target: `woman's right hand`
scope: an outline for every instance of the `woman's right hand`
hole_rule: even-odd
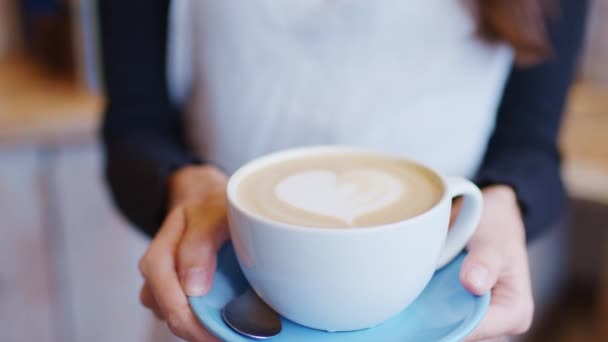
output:
[[[186,296],[198,296],[206,294],[210,289],[216,265],[216,253],[228,236],[226,215],[227,205],[225,192],[227,181],[226,175],[213,166],[187,166],[175,172],[169,180],[169,213],[157,234],[152,241],[139,263],[139,268],[144,278],[144,284],[141,291],[140,298],[143,305],[153,311],[158,318],[166,321],[173,334],[188,341],[217,341],[196,319],[189,306]]]

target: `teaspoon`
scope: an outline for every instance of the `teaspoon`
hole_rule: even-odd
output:
[[[274,336],[280,333],[282,327],[280,318],[278,314],[258,297],[258,296],[250,287],[246,292],[230,301],[222,310],[222,317],[226,324],[235,331],[247,337],[258,339],[266,339]]]

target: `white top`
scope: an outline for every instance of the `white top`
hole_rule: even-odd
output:
[[[461,0],[289,0],[196,0],[187,10],[193,17],[194,56],[193,83],[188,126],[193,143],[201,155],[230,173],[244,163],[260,155],[277,150],[301,145],[340,144],[366,147],[403,155],[421,161],[447,175],[472,176],[478,167],[494,124],[497,107],[512,60],[511,48],[503,45],[490,46],[477,38],[473,19]]]

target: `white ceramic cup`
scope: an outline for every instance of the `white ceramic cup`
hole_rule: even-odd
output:
[[[304,326],[329,331],[347,331],[373,327],[402,311],[418,297],[430,280],[435,270],[445,265],[461,252],[477,227],[482,209],[482,198],[480,190],[468,180],[458,177],[444,177],[426,167],[443,181],[443,194],[440,200],[429,210],[417,216],[393,223],[363,228],[330,229],[298,226],[274,221],[252,212],[239,203],[236,194],[241,181],[258,168],[293,158],[330,154],[371,154],[388,158],[405,158],[355,148],[323,146],[288,150],[264,156],[245,165],[232,175],[228,183],[229,217],[230,233],[240,265],[248,281],[261,298],[283,316]],[[452,228],[448,231],[452,199],[463,195],[462,208]]]

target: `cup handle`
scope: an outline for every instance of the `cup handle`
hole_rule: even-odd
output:
[[[453,199],[458,196],[463,196],[463,201],[460,211],[447,235],[447,238],[440,256],[437,268],[441,268],[451,261],[463,250],[477,228],[481,216],[483,205],[483,198],[481,192],[477,186],[468,180],[461,177],[449,177],[446,179],[448,195]]]

